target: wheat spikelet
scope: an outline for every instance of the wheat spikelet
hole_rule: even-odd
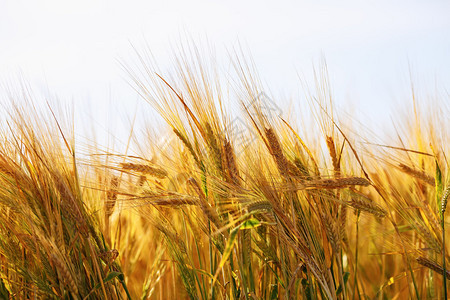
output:
[[[442,233],[442,229],[440,226],[439,221],[436,216],[434,212],[431,209],[429,204],[426,199],[427,198],[423,198],[421,199],[422,205],[422,210],[426,217],[427,221],[431,224],[433,231],[437,233],[438,235]]]
[[[277,265],[280,265],[280,263],[277,255],[275,250],[267,244],[267,241],[263,238],[258,238],[260,239],[255,239],[254,241],[257,247],[261,249],[262,253],[263,253],[265,258],[266,258]]]
[[[205,195],[201,189],[198,183],[195,179],[195,178],[192,177],[188,179],[187,182],[195,191],[198,195],[201,202],[206,202],[206,198]]]
[[[173,131],[175,134],[183,143],[190,151],[191,153],[194,157],[196,156],[191,144],[189,142],[179,130],[175,128],[173,128]]]
[[[145,183],[147,179],[145,175],[140,175],[138,181],[136,185],[139,187],[143,187],[143,186]]]
[[[60,277],[60,280],[67,286],[68,286],[74,297],[78,294],[78,290],[77,285],[75,281],[64,263],[58,257],[55,253],[53,253],[50,258],[52,263],[53,263],[57,270]]]
[[[326,142],[332,162],[335,173],[335,174],[339,173],[339,166],[336,151],[335,144],[333,138],[329,136],[326,137]]]
[[[450,195],[450,186],[448,186],[444,192],[441,201],[441,213],[443,216],[446,210],[448,199]]]
[[[119,179],[116,175],[111,179],[110,184],[110,188],[107,192],[107,200],[105,204],[106,212],[106,218],[108,218],[112,215],[117,199],[117,190],[119,183]]]
[[[163,223],[165,222],[160,222],[154,221],[154,226],[160,231],[170,240],[176,243],[182,253],[187,253],[187,249],[186,245],[182,239],[180,239],[177,233],[170,229]]]
[[[251,262],[251,254],[252,250],[251,237],[251,231],[247,229],[245,230],[243,230],[241,235],[242,247],[242,256],[244,265],[248,268]]]
[[[432,186],[435,186],[435,179],[431,176],[427,174],[423,171],[420,171],[410,167],[403,164],[399,164],[400,170]]]
[[[414,226],[420,235],[426,243],[429,246],[436,251],[440,251],[441,247],[440,243],[437,240],[431,233],[428,228],[416,221],[415,223],[414,221]]]
[[[94,240],[97,246],[100,250],[102,253],[104,250],[104,245],[102,241],[100,239],[96,230],[92,224],[89,224],[89,229],[90,235]]]
[[[197,165],[201,170],[202,168],[202,166],[198,157],[192,146],[192,145],[178,129],[174,128],[173,127],[173,131],[177,137],[181,140],[184,145],[189,151],[194,159]]]
[[[232,147],[230,143],[226,138],[223,145],[224,150],[225,166],[226,166],[227,172],[229,178],[232,183],[238,185],[239,183],[239,173],[238,168],[236,162],[235,155]]]
[[[87,223],[75,198],[67,185],[63,181],[63,179],[56,175],[54,177],[56,186],[60,193],[61,197],[61,207],[66,215],[71,216],[81,234],[84,236],[88,236],[88,230]]]
[[[329,189],[336,189],[345,188],[351,186],[358,186],[356,185],[366,186],[370,185],[370,183],[367,179],[359,177],[347,177],[345,178],[323,179],[313,180],[304,182],[305,189],[306,188]]]
[[[19,241],[24,244],[32,251],[36,252],[38,248],[37,244],[39,240],[39,239],[29,234],[16,234],[17,237]],[[58,246],[59,248],[59,245]]]
[[[210,124],[206,122],[206,129],[207,143],[209,147],[209,151],[213,158],[213,160],[220,172],[223,170],[222,161],[222,157],[221,150],[219,146],[215,135]]]
[[[294,164],[300,172],[301,174],[301,176],[306,176],[307,178],[309,177],[309,173],[308,169],[301,160],[297,157],[294,160]]]
[[[268,201],[255,201],[248,204],[247,208],[248,212],[251,212],[261,210],[272,211],[272,206],[270,202]]]
[[[324,284],[324,271],[320,268],[308,247],[308,241],[305,241],[300,233],[295,231],[295,226],[292,225],[291,219],[278,210],[282,209],[274,202],[274,209],[276,214],[280,221],[280,223],[284,223],[284,227],[289,230],[280,230],[276,231],[277,236],[285,243],[291,247],[298,256],[304,261],[307,266],[313,273],[316,278]]]
[[[347,240],[347,236],[346,231],[347,227],[347,205],[342,205],[341,203],[340,207],[339,216],[339,239],[345,243]]]
[[[246,206],[247,212],[251,213],[254,212],[254,213],[258,212],[262,213],[262,217],[268,222],[271,223],[275,223],[275,218],[273,214],[273,209],[271,203],[268,201],[263,200],[261,201],[254,201],[250,203]]]
[[[61,252],[61,253],[65,254],[66,252],[66,247],[64,241],[64,236],[62,232],[62,228],[57,230],[61,232],[58,232],[57,234],[56,241],[55,239],[56,244]],[[58,225],[57,227],[59,227]]]
[[[152,205],[167,206],[172,206],[191,205],[198,205],[198,200],[196,200],[184,197],[180,198],[176,197],[174,198],[160,199],[152,200],[151,203]],[[141,198],[144,199],[146,198]]]
[[[289,170],[288,166],[288,162],[284,155],[280,144],[272,128],[267,128],[266,127],[265,132],[269,146],[269,148],[270,152],[274,159],[281,175],[285,177],[288,176],[288,172]]]
[[[205,195],[201,189],[199,185],[195,179],[191,177],[187,181],[188,184],[195,190],[199,197],[199,205],[201,209],[203,212],[212,223],[218,228],[222,228],[222,225],[218,215],[216,211],[211,206],[207,201]]]
[[[163,179],[164,178],[168,175],[167,171],[164,170],[160,168],[156,168],[148,165],[143,164],[127,163],[122,163],[121,165],[123,170],[130,170],[145,174],[151,175],[152,176]]]
[[[55,241],[59,249],[62,253],[65,253],[65,249],[64,236],[63,227],[61,223],[56,222],[55,226],[56,232],[56,237]]]
[[[303,181],[302,176],[303,178],[303,174],[302,173],[294,163],[290,161],[287,161],[288,168],[289,170],[289,174],[297,178],[298,180]]]
[[[50,223],[50,235],[58,248],[61,252],[62,253],[64,253],[65,249],[64,244],[64,238],[62,234],[62,225],[61,227],[57,219],[52,222],[48,222]],[[18,234],[19,238],[19,240],[22,240],[22,237],[26,238],[26,242],[28,240],[29,242],[31,235],[28,235]],[[54,217],[58,218],[58,215]]]
[[[9,176],[14,177],[14,175],[15,175],[13,171],[9,170],[9,168],[7,168],[2,165],[0,165],[0,174],[3,174]]]
[[[331,218],[327,213],[323,213],[322,216],[322,221],[325,226],[327,236],[334,252],[338,253],[340,249],[340,240],[339,235]]]
[[[374,203],[355,198],[353,198],[347,203],[354,208],[374,215],[378,217],[383,217],[387,214],[385,210]]]
[[[431,260],[422,256],[419,257],[415,260],[420,264],[442,275],[444,275],[444,270],[442,266]],[[450,280],[450,270],[446,270],[447,280]]]
[[[226,168],[228,180],[231,183],[239,187],[240,187],[240,178],[235,156],[234,151],[230,142],[224,137],[223,146],[223,152],[224,164]],[[244,264],[248,267],[251,263],[251,253],[252,249],[251,240],[251,232],[248,230],[244,230],[243,234],[242,232],[243,258]]]
[[[326,272],[323,268],[319,267],[318,263],[317,262],[312,255],[307,253],[298,246],[293,246],[293,250],[298,254],[305,263],[307,267],[314,275],[324,286],[329,285],[324,283],[328,281],[324,278],[326,278],[329,276],[325,276]]]

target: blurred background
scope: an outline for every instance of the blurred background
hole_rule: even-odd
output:
[[[85,0],[73,1],[51,0],[28,1],[20,0],[2,0],[0,6],[0,104],[7,105],[10,92],[25,83],[31,91],[37,106],[45,106],[46,101],[58,102],[74,111],[74,119],[77,127],[88,130],[94,127],[102,144],[113,135],[116,144],[125,144],[135,115],[137,125],[143,122],[158,123],[150,106],[131,88],[129,77],[121,66],[121,62],[137,63],[136,50],[149,49],[162,70],[170,70],[174,64],[173,54],[182,40],[187,38],[215,48],[217,60],[224,73],[229,72],[230,59],[238,49],[252,57],[262,80],[266,85],[271,98],[281,107],[287,108],[291,102],[304,101],[303,82],[314,82],[313,68],[319,68],[326,60],[331,88],[338,109],[369,126],[391,123],[395,111],[412,105],[411,88],[413,82],[416,94],[431,105],[439,96],[448,100],[450,84],[450,1],[387,1],[383,0],[373,1],[198,1],[145,1]]]

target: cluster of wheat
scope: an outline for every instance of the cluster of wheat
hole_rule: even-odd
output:
[[[139,93],[154,106],[170,127],[169,143],[160,149],[155,142],[145,148],[139,139],[142,153],[132,156],[125,153],[97,152],[89,158],[77,159],[73,140],[69,139],[55,117],[48,118],[48,122],[22,114],[20,108],[14,111],[1,136],[0,157],[0,298],[118,299],[123,298],[190,299],[289,299],[446,298],[446,280],[450,273],[446,268],[445,227],[445,211],[450,189],[448,183],[448,133],[439,121],[423,123],[417,114],[407,126],[408,137],[398,139],[401,146],[384,147],[354,142],[361,137],[336,122],[325,76],[318,79],[312,103],[322,136],[296,129],[298,124],[281,116],[269,116],[258,96],[263,89],[253,72],[239,61],[235,64],[242,93],[238,93],[243,109],[239,117],[245,130],[234,130],[235,117],[225,108],[226,98],[218,78],[194,57],[188,55],[179,61],[178,77],[169,80],[151,71],[145,63],[141,73],[130,71]]]

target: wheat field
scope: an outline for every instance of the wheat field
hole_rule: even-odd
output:
[[[446,206],[450,191],[448,154],[450,142],[448,100],[420,100],[413,94],[406,115],[397,117],[395,137],[385,144],[380,144],[376,134],[352,121],[342,121],[335,110],[325,69],[320,71],[308,94],[308,110],[288,117],[268,113],[265,89],[251,64],[239,59],[233,60],[235,79],[230,86],[223,82],[217,69],[194,52],[181,55],[172,74],[159,73],[143,55],[138,67],[123,65],[133,87],[165,121],[164,132],[158,132],[168,140],[162,147],[152,136],[129,139],[129,147],[140,151],[119,153],[97,145],[78,145],[70,122],[50,107],[35,109],[32,97],[23,90],[4,109],[5,119],[0,128],[0,299],[443,299],[447,297],[448,253],[446,246]],[[233,89],[238,110],[230,110],[228,91]]]

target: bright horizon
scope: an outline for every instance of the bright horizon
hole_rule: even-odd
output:
[[[217,51],[219,62],[226,64],[229,58],[227,53],[241,44],[254,60],[260,76],[281,107],[287,107],[288,99],[303,99],[299,75],[308,82],[313,82],[313,65],[319,68],[321,59],[325,58],[328,67],[333,94],[337,107],[349,107],[348,113],[368,122],[389,122],[393,109],[411,105],[411,77],[421,97],[437,92],[447,100],[450,86],[450,3],[443,1],[368,1],[363,4],[358,1],[346,1],[336,4],[332,1],[285,1],[263,3],[256,1],[239,2],[235,1],[168,1],[164,2],[128,1],[125,6],[118,1],[84,1],[72,2],[47,0],[43,1],[1,1],[0,6],[0,81],[14,84],[20,76],[33,87],[34,93],[43,98],[53,95],[64,101],[72,102],[83,123],[95,123],[117,133],[123,141],[120,123],[130,119],[138,107],[152,110],[126,82],[127,74],[120,68],[118,60],[132,61],[136,57],[132,45],[141,51],[146,42],[163,70],[173,67],[170,54],[177,43],[188,35],[198,41],[212,44]],[[5,90],[0,89],[1,101],[5,101]],[[92,113],[87,109],[86,105],[92,106]]]

